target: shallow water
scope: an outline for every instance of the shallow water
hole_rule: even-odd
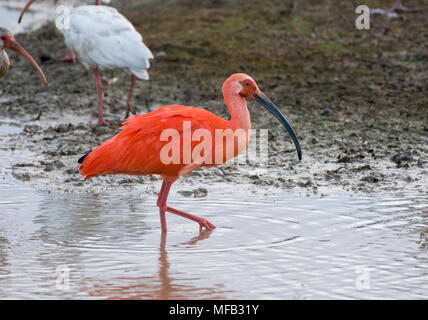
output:
[[[187,198],[172,192],[169,205],[206,217],[218,227],[214,232],[200,235],[196,224],[171,214],[167,216],[169,231],[166,238],[161,237],[156,198],[137,186],[133,191],[121,190],[100,194],[63,194],[38,190],[11,177],[8,172],[14,163],[31,161],[30,156],[2,148],[0,154],[0,298],[83,298],[118,299],[129,298],[164,299],[227,299],[394,298],[428,298],[427,237],[428,200],[422,196],[401,194],[355,195],[344,193],[322,198],[314,196],[307,197],[297,193],[278,193],[267,196],[245,194],[232,184],[214,184],[207,187],[209,194],[203,198]],[[0,135],[16,134],[21,129],[15,123],[1,123]]]

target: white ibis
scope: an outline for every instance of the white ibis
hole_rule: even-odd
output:
[[[45,85],[47,85],[47,81],[45,76],[39,65],[37,63],[32,57],[24,48],[20,46],[14,37],[12,33],[8,30],[0,27],[0,78],[1,78],[8,73],[10,66],[10,61],[7,54],[5,49],[9,49],[14,51],[27,59],[34,67],[40,74]]]
[[[136,79],[149,80],[148,70],[150,66],[149,59],[154,59],[153,55],[143,42],[143,38],[129,21],[114,8],[106,6],[85,5],[73,8],[74,0],[58,0],[56,5],[67,7],[67,11],[57,9],[57,19],[66,22],[58,28],[64,35],[66,46],[76,54],[78,59],[86,68],[94,71],[98,95],[99,113],[97,125],[108,125],[103,116],[103,87],[99,72],[100,69],[114,69],[119,68],[127,70],[131,75],[131,84],[127,101],[127,118],[130,112],[135,113],[132,100]],[[25,12],[36,0],[29,0],[22,12],[21,18]],[[67,13],[67,17],[61,16]]]
[[[67,49],[67,55],[60,59],[61,62],[66,62],[71,61],[72,63],[76,63],[77,61],[75,54],[69,49]],[[96,0],[96,5],[101,5],[101,0]],[[22,15],[19,20],[19,24],[20,23],[22,19]]]

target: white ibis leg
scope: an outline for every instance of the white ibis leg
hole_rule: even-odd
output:
[[[101,5],[101,0],[96,0],[96,5]]]
[[[70,61],[74,63],[76,63],[76,57],[74,53],[72,53],[74,52],[68,49],[67,52],[66,56],[65,56],[59,60],[62,62],[70,62]]]
[[[127,110],[125,118],[128,118],[130,114],[130,113],[135,114],[136,114],[135,109],[133,103],[133,93],[135,86],[136,81],[137,79],[135,75],[131,75],[131,84],[128,96],[127,103]]]
[[[98,96],[99,114],[98,123],[97,121],[96,125],[104,125],[109,126],[109,124],[104,120],[103,113],[103,87],[102,82],[100,77],[98,68],[95,68],[94,71],[95,78],[96,80],[96,84]]]

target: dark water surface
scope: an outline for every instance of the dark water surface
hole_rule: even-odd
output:
[[[428,199],[422,196],[401,194],[359,195],[343,193],[323,198],[315,196],[309,197],[292,193],[278,193],[268,196],[246,194],[230,184],[208,186],[209,193],[207,197],[196,199],[173,193],[170,202],[171,206],[206,217],[218,227],[213,233],[199,235],[197,224],[171,214],[167,216],[169,231],[166,238],[161,237],[156,198],[139,191],[138,187],[132,192],[124,190],[100,194],[61,194],[39,190],[17,181],[8,174],[11,163],[28,160],[25,154],[18,154],[0,148],[0,298],[71,298],[220,299],[224,298],[237,299],[381,298],[428,299],[427,237]],[[0,135],[15,134],[18,127],[12,123],[0,125]]]

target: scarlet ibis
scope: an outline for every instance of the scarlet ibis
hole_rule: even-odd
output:
[[[231,120],[226,120],[215,115],[204,109],[178,105],[163,106],[156,110],[146,114],[135,115],[127,119],[121,128],[121,132],[79,159],[81,173],[85,180],[100,175],[115,174],[138,175],[160,175],[163,181],[157,202],[160,213],[161,228],[163,233],[167,232],[165,213],[169,212],[197,222],[200,226],[200,230],[205,229],[211,230],[216,227],[206,219],[167,206],[167,199],[172,184],[181,176],[188,174],[198,167],[208,167],[220,165],[236,156],[248,146],[251,125],[249,113],[245,98],[254,99],[274,115],[283,125],[290,135],[296,147],[299,160],[302,156],[300,145],[296,136],[291,126],[284,116],[259,88],[254,80],[246,74],[239,73],[231,76],[224,82],[223,89],[224,99],[231,116]],[[240,138],[234,137],[235,142],[231,147],[224,144],[223,138],[212,141],[212,137],[216,136],[219,131],[224,132],[228,131],[233,133],[240,132],[245,142],[237,147],[236,142]],[[178,153],[178,157],[172,162],[165,161],[166,150],[168,155]],[[198,133],[204,132],[202,141],[201,136],[192,141],[188,141],[189,137]],[[176,140],[172,134],[172,139],[164,138],[167,132],[177,134]],[[192,158],[185,155],[185,144],[189,149]],[[201,143],[208,147],[201,150]]]
[[[103,116],[103,87],[98,69],[112,69],[121,68],[131,73],[131,84],[127,100],[127,118],[130,112],[135,113],[133,102],[133,92],[137,78],[146,80],[150,79],[147,71],[150,66],[149,60],[154,58],[152,52],[145,46],[141,34],[137,32],[132,24],[114,8],[106,6],[85,5],[73,8],[74,0],[58,0],[57,5],[67,6],[69,11],[57,10],[57,19],[65,23],[58,29],[64,34],[66,46],[75,53],[82,64],[88,69],[92,69],[95,76],[98,95],[98,120],[97,125],[108,125]],[[25,12],[36,0],[29,0],[22,12],[21,18]],[[64,18],[64,14],[69,15]]]
[[[0,78],[4,76],[9,71],[10,65],[10,61],[6,52],[5,49],[9,49],[14,51],[27,59],[34,67],[40,74],[45,85],[47,85],[47,81],[45,76],[41,68],[28,52],[21,46],[18,43],[11,32],[9,30],[0,27],[0,46],[1,50],[0,59]]]

